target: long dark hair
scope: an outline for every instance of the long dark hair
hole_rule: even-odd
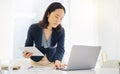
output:
[[[57,9],[63,9],[65,14],[66,12],[66,11],[64,7],[61,3],[57,2],[54,2],[48,6],[47,10],[46,10],[42,20],[39,22],[39,26],[42,28],[47,28],[49,24],[48,20],[48,16],[47,18],[48,14],[49,12],[49,14]],[[63,30],[62,29],[62,27],[60,23],[55,29],[59,31]]]

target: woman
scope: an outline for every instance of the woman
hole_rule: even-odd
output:
[[[30,58],[35,62],[37,62],[42,65],[54,64],[54,65],[57,70],[58,67],[58,69],[64,66],[64,65],[61,64],[62,59],[64,55],[65,50],[64,49],[64,45],[65,33],[64,29],[61,25],[61,22],[64,16],[66,11],[65,10],[64,6],[60,3],[59,2],[55,2],[51,4],[50,4],[47,9],[44,15],[42,20],[38,23],[32,24],[29,29],[28,32],[27,38],[26,41],[25,46],[31,46],[35,45],[35,47],[36,47],[46,56],[32,56],[32,53],[28,52],[24,52],[23,55],[26,58]]]

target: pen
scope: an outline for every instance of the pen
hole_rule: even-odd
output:
[[[31,66],[27,68],[28,70],[34,67],[32,66]]]

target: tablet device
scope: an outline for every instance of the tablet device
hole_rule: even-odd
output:
[[[41,52],[35,47],[20,47],[20,49],[24,52],[30,52],[34,54],[31,56],[44,56],[42,52]]]

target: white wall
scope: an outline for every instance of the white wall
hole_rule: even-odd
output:
[[[99,16],[98,20],[99,30],[99,39],[100,43],[102,46],[102,48],[107,55],[108,59],[120,59],[120,0],[97,0],[98,6],[98,10],[99,8],[98,12],[98,16]]]
[[[98,35],[96,27],[97,28],[96,20],[97,16],[97,9],[93,0],[71,0],[71,7],[70,9],[71,13],[70,11],[71,15],[71,43],[73,44],[88,45],[98,45]]]
[[[13,23],[14,25],[13,20],[13,0],[0,0],[0,59],[2,59],[7,60],[12,59],[13,55],[12,57],[13,53],[12,55],[13,47]]]
[[[21,58],[22,56],[22,52],[19,48],[24,46],[27,34],[28,27],[30,26],[35,16],[35,15],[32,11],[32,3],[33,5],[32,0],[14,0],[14,12],[15,10],[14,19],[14,29],[13,33],[14,37],[13,44],[13,51],[14,49],[13,54],[13,58],[17,59],[15,58]]]
[[[74,44],[92,45],[101,45],[102,47],[103,52],[105,52],[107,56],[108,59],[120,59],[120,38],[119,40],[120,36],[120,0],[71,0],[71,9],[70,7],[71,13],[71,43]]]

